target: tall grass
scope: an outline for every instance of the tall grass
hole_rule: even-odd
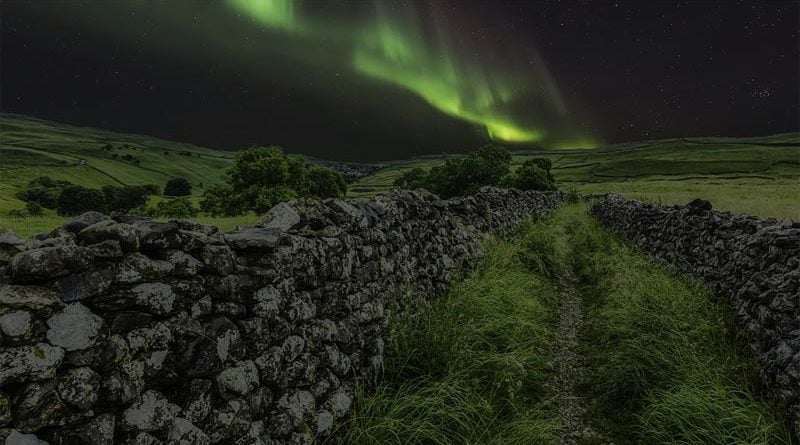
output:
[[[664,444],[790,444],[790,436],[781,416],[767,398],[757,390],[756,368],[748,354],[731,338],[729,309],[721,303],[716,303],[705,289],[674,277],[666,270],[631,251],[586,217],[571,230],[576,249],[575,264],[589,308],[588,351],[591,366],[593,392],[597,399],[597,410],[605,414],[611,428],[623,443]]]
[[[531,272],[519,259],[525,248],[523,244],[496,240],[488,243],[484,263],[471,277],[454,287],[447,297],[435,303],[423,315],[398,321],[390,335],[384,374],[374,391],[364,391],[357,397],[354,413],[333,441],[350,444],[514,444],[549,443],[556,425],[548,419],[539,407],[544,393],[543,386],[550,371],[548,348],[553,339],[551,306],[554,301],[555,290],[547,280]],[[523,239],[534,239],[541,226],[531,224],[522,229]]]

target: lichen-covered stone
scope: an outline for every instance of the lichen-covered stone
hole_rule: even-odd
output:
[[[13,282],[42,282],[87,269],[94,259],[94,255],[91,250],[83,247],[62,245],[63,246],[47,247],[28,250],[17,254],[11,258],[10,263]]]
[[[77,216],[63,225],[63,228],[72,233],[76,234],[88,227],[106,219],[106,216],[96,211],[89,211]]]
[[[94,345],[104,326],[103,319],[81,304],[74,303],[66,306],[63,310],[49,318],[46,323],[48,327],[47,338],[50,343],[63,348],[68,351],[74,351],[88,348]]]
[[[84,244],[94,244],[109,240],[114,240],[119,242],[121,249],[125,252],[133,252],[138,250],[139,246],[139,240],[137,231],[130,225],[110,220],[104,220],[89,226],[80,231],[77,235],[79,241]]]
[[[6,285],[0,285],[0,307],[11,309],[20,309],[30,311],[37,314],[46,316],[63,307],[63,305],[57,293],[49,288],[38,286]]]
[[[120,426],[123,430],[155,431],[171,425],[181,408],[169,402],[159,391],[149,390],[142,395],[141,399],[121,413]]]
[[[217,375],[217,386],[220,392],[225,395],[245,396],[259,385],[259,380],[258,371],[253,361],[249,360],[225,369]]]
[[[87,410],[93,407],[98,400],[101,387],[101,377],[94,371],[88,367],[72,368],[59,378],[57,388],[60,398],[68,405],[81,410]]]
[[[54,377],[57,369],[64,357],[64,348],[43,343],[35,345],[5,348],[0,349],[0,388],[10,383],[32,381]]]
[[[174,421],[173,424],[168,433],[168,443],[176,445],[206,445],[210,443],[209,439],[203,431],[194,425],[189,420],[177,417]]]

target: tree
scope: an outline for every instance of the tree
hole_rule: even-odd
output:
[[[319,166],[315,166],[308,169],[309,194],[321,198],[336,198],[344,195],[347,190],[347,186],[343,177],[339,172],[330,168]]]
[[[321,166],[309,166],[307,158],[297,155],[286,155],[280,147],[255,147],[240,153],[235,157],[232,167],[227,173],[227,183],[208,187],[205,191],[200,206],[204,212],[214,215],[235,216],[251,210],[262,214],[278,203],[305,196],[328,197],[342,196],[346,191],[346,186],[340,172]]]
[[[156,204],[155,208],[151,209],[150,213],[154,216],[173,218],[187,218],[197,216],[197,209],[192,204],[190,200],[186,198],[176,198],[162,201]]]
[[[503,177],[508,174],[511,161],[511,154],[505,148],[494,145],[486,145],[466,156],[447,158],[444,163],[434,167],[426,173],[421,169],[414,169],[404,174],[396,181],[396,185],[407,188],[424,188],[444,198],[475,193],[480,187],[488,185],[498,185]]]
[[[173,178],[167,181],[166,185],[165,185],[163,194],[166,196],[189,196],[191,193],[191,185],[188,180],[184,178],[179,177],[177,178]]]
[[[395,186],[411,190],[425,187],[425,182],[427,175],[426,171],[420,167],[416,167],[405,172],[393,182]]]
[[[105,211],[106,206],[104,193],[96,189],[91,189],[81,186],[72,184],[64,188],[58,198],[57,211],[59,215],[66,216],[74,216],[92,210],[101,211]]]
[[[503,185],[524,190],[538,190],[542,191],[551,190],[556,190],[555,181],[549,171],[542,168],[542,165],[549,166],[549,159],[547,163],[542,163],[536,159],[527,160],[514,172],[509,174],[503,181]]]
[[[143,207],[146,205],[150,195],[149,189],[145,186],[103,186],[102,191],[104,196],[105,206],[104,212],[110,212],[114,211],[126,213],[135,208]]]
[[[47,176],[43,176],[34,179],[29,182],[25,188],[16,193],[16,197],[21,200],[27,202],[34,202],[45,208],[52,209],[56,209],[59,197],[63,189],[72,183],[62,180],[55,180]]]

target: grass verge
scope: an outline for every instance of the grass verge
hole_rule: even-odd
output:
[[[734,338],[729,308],[724,303],[715,303],[706,289],[674,277],[664,268],[649,261],[632,251],[587,217],[577,219],[571,230],[575,251],[575,266],[588,307],[587,354],[590,360],[592,386],[590,391],[596,400],[596,412],[604,414],[603,427],[618,439],[618,443],[669,444],[787,444],[792,440],[780,412],[758,386],[757,368],[750,355]]]
[[[543,385],[551,371],[548,349],[553,340],[553,308],[556,291],[547,279],[531,271],[522,261],[527,261],[548,271],[557,262],[551,258],[525,256],[527,245],[542,245],[541,236],[547,236],[540,224],[527,224],[521,231],[522,242],[493,240],[487,243],[484,262],[468,279],[453,287],[448,296],[437,301],[424,314],[394,322],[387,346],[385,371],[375,389],[369,392],[362,390],[357,398],[353,415],[339,430],[332,442],[354,444],[509,444],[549,443],[557,426],[542,410]],[[558,255],[556,248],[551,248],[544,256]]]

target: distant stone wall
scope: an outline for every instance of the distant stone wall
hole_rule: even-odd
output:
[[[592,212],[602,224],[625,236],[646,252],[704,281],[730,301],[740,328],[744,330],[752,348],[761,365],[763,379],[786,402],[794,422],[795,434],[800,435],[800,223],[761,219],[712,210],[708,202],[697,200],[686,206],[662,206],[625,199],[617,195],[611,195],[593,206]]]
[[[381,367],[387,322],[396,311],[415,311],[442,292],[480,258],[483,234],[511,229],[522,220],[548,211],[564,203],[564,194],[485,189],[474,196],[443,201],[425,192],[396,191],[372,201],[298,201],[273,207],[260,225],[222,234],[216,227],[186,222],[156,222],[123,216],[112,219],[96,213],[86,213],[46,236],[24,241],[7,232],[0,234],[0,438],[14,444],[36,444],[41,439],[53,444],[157,444],[162,443],[305,444],[324,434],[350,409],[356,378],[367,378]]]

